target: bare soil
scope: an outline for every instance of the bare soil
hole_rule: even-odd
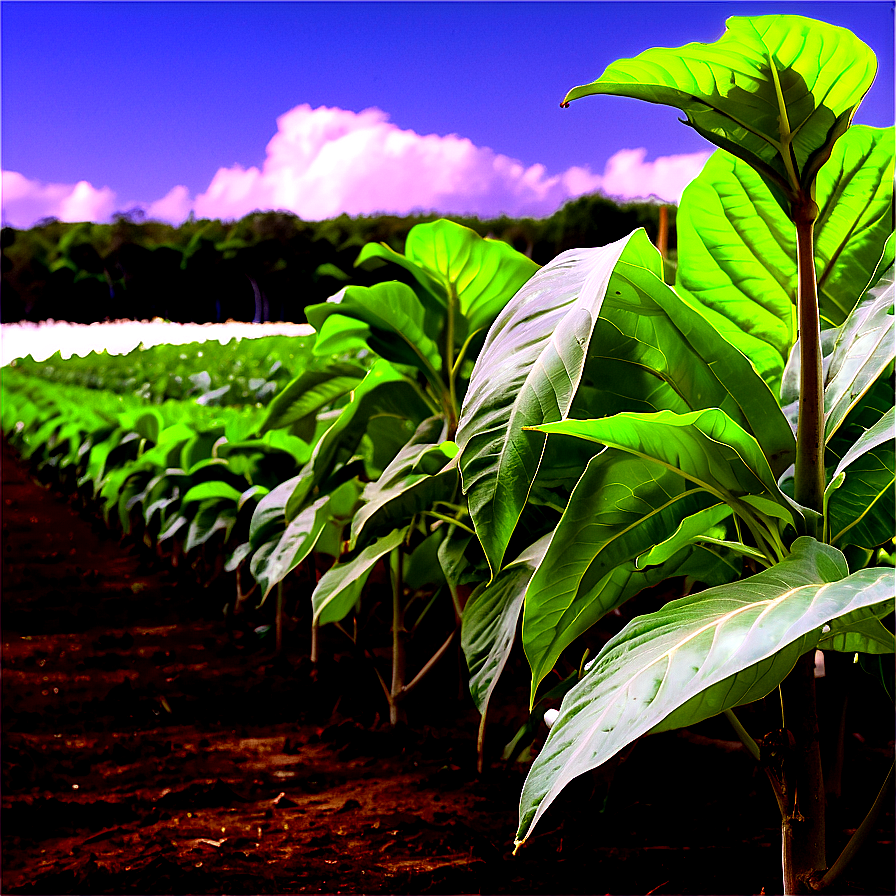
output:
[[[525,718],[525,659],[516,656],[497,696],[487,768],[476,774],[477,713],[465,694],[459,657],[445,659],[423,695],[409,707],[410,727],[392,729],[382,721],[386,705],[367,656],[359,655],[339,633],[328,633],[320,668],[311,668],[302,626],[287,633],[282,656],[250,626],[225,626],[222,596],[152,562],[136,545],[121,542],[51,487],[33,480],[25,466],[4,443],[2,477],[2,892],[58,894],[304,893],[767,894],[781,892],[776,806],[764,777],[723,724],[713,719],[691,731],[658,735],[640,740],[621,760],[574,782],[546,815],[528,846],[511,857],[518,799],[527,764],[500,761],[501,749]],[[843,798],[833,802],[829,850],[839,850],[874,798],[893,755],[893,717],[866,676],[849,704]],[[892,807],[839,893],[896,893]],[[757,704],[744,718],[759,724],[768,708]]]

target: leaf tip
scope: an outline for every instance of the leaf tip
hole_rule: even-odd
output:
[[[514,839],[514,848],[511,856],[516,856],[520,848],[525,845],[526,841],[525,838],[521,839]]]

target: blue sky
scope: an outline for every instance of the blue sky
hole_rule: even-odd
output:
[[[98,219],[140,205],[156,217],[180,220],[192,208],[207,216],[238,217],[257,203],[290,208],[309,220],[340,212],[406,211],[429,202],[445,213],[547,214],[575,193],[596,188],[618,195],[656,192],[671,201],[704,161],[709,146],[669,108],[613,97],[587,98],[562,111],[558,105],[568,88],[596,79],[608,62],[649,48],[718,39],[728,16],[797,13],[847,27],[875,50],[881,69],[855,120],[881,127],[893,124],[893,2],[423,2],[27,2],[3,0],[0,10],[4,219],[18,227],[47,214]]]

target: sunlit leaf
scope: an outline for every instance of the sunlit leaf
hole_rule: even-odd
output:
[[[724,35],[712,44],[692,43],[679,48],[653,48],[633,58],[612,62],[597,81],[570,90],[563,103],[594,94],[615,94],[675,107],[685,112],[687,123],[714,144],[745,159],[783,192],[791,194],[808,187],[838,137],[847,129],[854,113],[873,80],[877,63],[871,50],[847,29],[799,16],[729,17]]]
[[[865,569],[851,575],[840,551],[803,536],[794,542],[791,554],[782,562],[743,581],[721,586],[665,604],[660,610],[635,619],[607,643],[589,667],[582,681],[569,692],[544,746],[531,769],[522,793],[518,842],[524,841],[558,794],[573,778],[599,765],[644,733],[691,725],[730,708],[759,699],[775,688],[792,669],[800,655],[816,648],[824,625],[863,607],[893,602],[892,570]]]
[[[542,679],[549,673],[563,649],[590,626],[639,590],[662,579],[656,569],[635,574],[634,563],[622,570],[622,566],[670,535],[683,518],[714,502],[709,494],[690,485],[683,477],[648,460],[612,450],[593,457],[578,482],[542,560],[529,585],[523,620],[523,645],[532,670],[531,702]],[[619,568],[621,572],[614,578],[610,575]]]
[[[546,437],[523,430],[523,426],[563,419],[572,404],[583,370],[591,337],[614,267],[631,239],[626,238],[603,248],[565,251],[528,281],[507,305],[492,326],[475,367],[463,405],[457,436],[462,479],[470,510],[493,574],[499,569],[539,465]]]

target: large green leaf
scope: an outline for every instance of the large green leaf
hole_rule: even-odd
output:
[[[335,565],[322,576],[312,595],[313,618],[316,623],[321,624],[341,621],[348,613],[358,600],[368,577],[376,563],[384,556],[399,546],[407,535],[407,527],[382,537],[359,553],[352,559]]]
[[[764,697],[784,679],[802,654],[815,649],[822,635],[823,626],[858,609],[893,601],[892,570],[866,569],[849,576],[845,558],[837,550],[806,536],[794,541],[792,553],[779,564],[740,582],[728,584],[668,603],[658,611],[633,620],[599,652],[581,682],[568,693],[545,744],[530,771],[521,798],[518,843],[526,839],[550,804],[571,779],[601,764],[638,737],[649,732],[690,725],[728,709]]]
[[[259,429],[259,434],[289,426],[311,414],[316,413],[355,388],[368,372],[358,365],[345,362],[331,361],[320,366],[305,370],[285,386],[281,392],[271,401],[266,415]]]
[[[592,459],[575,487],[543,559],[529,584],[522,631],[524,648],[532,670],[532,702],[538,687],[566,646],[608,612],[635,593],[627,586],[635,570],[633,565],[614,579],[607,578],[613,571],[671,535],[682,519],[715,502],[707,492],[689,485],[680,475],[651,461],[616,450],[606,451]],[[633,576],[642,588],[659,580],[656,569]]]
[[[896,340],[894,336],[894,266],[890,265],[850,314],[839,331],[825,377],[825,441],[829,441],[852,409],[896,357]]]
[[[698,311],[688,305],[648,267],[660,258],[642,230],[633,236],[628,250],[616,265],[592,340],[585,375],[595,394],[585,400],[580,391],[573,417],[600,417],[619,411],[671,410],[679,413],[706,408],[720,408],[755,437],[778,475],[792,463],[796,442],[774,394],[754,369],[747,357]],[[641,250],[634,264],[630,257],[636,248]]]
[[[429,223],[419,224],[411,229],[406,240],[405,255],[400,255],[383,244],[367,244],[360,253],[356,264],[361,264],[369,258],[382,258],[396,263],[409,270],[424,289],[436,297],[445,308],[455,300],[466,320],[469,333],[488,326],[508,300],[538,269],[538,265],[503,241],[482,238],[474,231],[445,218]]]
[[[531,594],[527,594],[522,634],[532,672],[530,695],[530,708],[535,703],[540,684],[550,672],[564,650],[609,612],[617,608],[642,591],[670,579],[687,577],[694,581],[715,584],[730,581],[738,576],[739,572],[737,565],[703,549],[689,546],[682,549],[661,564],[638,569],[635,560],[624,561],[609,571],[588,589],[577,592],[567,606],[563,606],[555,630],[545,633],[544,628],[536,632],[538,643],[531,644],[527,637],[534,626],[527,626],[528,610]],[[544,618],[536,621],[544,625]]]
[[[755,17],[730,17],[724,35],[713,44],[692,43],[679,48],[652,48],[633,58],[612,62],[597,81],[570,90],[563,104],[580,97],[598,94],[621,95],[676,107],[685,113],[689,125],[714,144],[744,159],[790,197],[809,185],[830,152],[835,140],[846,130],[855,111],[873,81],[877,63],[871,50],[848,30],[800,16],[770,15]]]
[[[364,503],[352,521],[350,549],[399,526],[408,524],[417,513],[433,509],[436,501],[452,502],[459,482],[455,463],[449,463],[457,450],[453,442],[437,444],[417,442],[412,441],[400,451],[378,480],[366,484],[362,497]],[[418,431],[425,426],[428,421],[424,421]],[[436,420],[440,429],[442,421]]]
[[[469,686],[472,697],[480,713],[485,716],[490,698],[512,649],[527,587],[534,572],[543,558],[551,537],[550,533],[537,541],[512,562],[502,569],[490,583],[475,590],[464,608],[462,622],[461,643],[470,674]]]
[[[866,288],[893,228],[894,129],[853,125],[836,144],[831,157],[819,171],[816,184],[816,200],[819,206],[819,216],[815,226],[815,251],[819,304],[822,315],[833,324],[841,324]]]
[[[310,324],[321,333],[325,322],[332,315],[349,320],[358,320],[369,326],[371,334],[368,344],[373,351],[390,361],[416,366],[435,382],[441,365],[441,358],[438,347],[425,331],[424,325],[425,309],[419,298],[410,287],[397,281],[389,281],[369,287],[347,286],[324,303],[306,307],[306,315]],[[334,344],[316,345],[314,352],[329,355],[337,351]]]
[[[896,436],[896,412],[893,407],[846,452],[835,470],[827,492],[827,521],[831,543],[841,547],[850,544],[869,549],[877,547],[892,538],[896,527],[896,485],[896,458],[894,454],[894,440]]]
[[[759,375],[777,393],[786,360],[796,337],[795,279],[796,275],[795,229],[761,179],[748,164],[721,150],[712,155],[701,173],[684,189],[676,219],[678,260],[675,290],[704,315],[722,336],[749,358]]]
[[[261,587],[262,599],[266,598],[275,585],[281,581],[303,560],[311,553],[329,517],[330,495],[325,495],[307,507],[294,519],[290,521],[272,549],[264,552],[256,552],[250,564],[250,571]]]
[[[797,280],[795,229],[759,176],[746,163],[721,150],[713,155],[697,178],[685,189],[676,220],[678,247],[677,291],[702,312],[719,331],[750,358],[757,370],[775,391],[796,336],[795,308]],[[829,323],[840,325],[863,292],[892,227],[893,130],[854,126],[836,143],[832,157],[818,175],[816,197],[820,208],[815,227],[815,257],[821,314]]]
[[[473,521],[493,574],[498,571],[540,463],[546,437],[522,430],[524,426],[563,419],[571,407],[582,376],[590,341],[615,265],[627,247],[630,237],[604,247],[565,251],[531,278],[505,307],[490,330],[476,364],[466,394],[457,433],[462,480]]]
[[[728,503],[739,513],[743,507],[742,498],[749,495],[766,496],[789,513],[792,506],[780,490],[768,462],[755,439],[719,409],[709,409],[680,415],[666,411],[650,414],[625,413],[598,420],[569,420],[537,426],[541,432],[571,435],[619,448],[639,457],[654,461],[686,478],[715,497]]]
[[[475,231],[444,219],[415,226],[408,234],[405,250],[407,257],[432,276],[445,290],[449,300],[456,296],[462,314],[467,319],[470,332],[489,326],[510,297],[538,270],[538,265],[503,241],[480,237]]]
[[[218,480],[213,480],[195,485],[183,496],[182,507],[194,501],[204,501],[214,499],[237,504],[241,498],[242,492],[225,482]]]
[[[313,488],[321,484],[332,472],[336,463],[348,461],[355,452],[373,418],[383,416],[411,421],[415,426],[431,415],[432,409],[428,407],[416,385],[386,361],[378,360],[353,392],[350,401],[317,442],[310,460],[302,470],[286,508],[287,519],[293,519],[304,505]]]

